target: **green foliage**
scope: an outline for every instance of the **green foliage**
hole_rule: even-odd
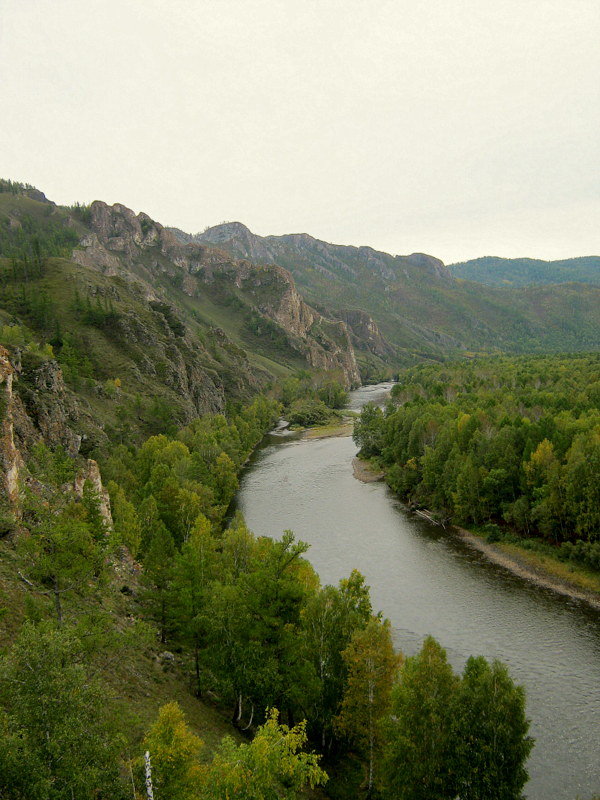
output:
[[[403,373],[392,393],[394,404],[385,414],[366,408],[356,426],[355,439],[370,454],[378,454],[386,466],[389,485],[410,501],[441,511],[442,515],[467,524],[494,525],[495,539],[506,524],[524,536],[537,535],[552,543],[597,540],[600,523],[600,497],[597,478],[600,470],[600,414],[598,410],[598,388],[600,384],[600,360],[597,355],[568,357],[560,356],[501,358],[434,366],[421,366]]]
[[[319,756],[301,751],[307,740],[304,722],[291,728],[279,723],[277,710],[271,710],[264,725],[260,727],[251,743],[238,745],[231,737],[225,737],[208,764],[201,764],[199,758],[204,743],[188,729],[182,711],[175,702],[160,708],[158,718],[147,734],[144,744],[150,754],[153,786],[156,797],[167,797],[171,800],[227,800],[234,797],[244,800],[295,800],[306,787],[314,788],[327,782],[327,775],[319,766]],[[139,781],[143,780],[143,763],[140,758]]]
[[[42,215],[35,215],[27,213],[19,213],[18,224],[12,224],[9,216],[0,216],[0,256],[16,260],[6,275],[7,279],[13,277],[29,280],[39,272],[45,258],[67,256],[77,244],[79,237],[75,230],[64,225],[61,217],[54,217],[49,213]],[[48,206],[48,213],[52,208]]]
[[[347,404],[349,395],[342,384],[333,380],[327,380],[318,390],[318,397],[327,407],[335,409],[342,409]]]
[[[69,209],[75,218],[81,222],[86,225],[90,224],[92,220],[92,215],[91,204],[82,204],[76,201]]]
[[[361,455],[367,458],[380,454],[383,443],[383,413],[380,407],[373,403],[367,403],[363,408],[360,417],[355,423],[353,434],[353,440],[360,449]]]
[[[42,440],[32,447],[27,466],[31,474],[38,480],[55,488],[74,481],[76,474],[76,465],[61,446],[52,451]]]
[[[365,585],[364,577],[354,569],[349,578],[340,581],[339,587],[327,586],[308,598],[302,619],[307,652],[319,681],[310,715],[311,725],[323,749],[332,744],[334,718],[339,712],[347,679],[347,664],[343,655],[354,634],[365,627],[371,618],[372,612],[369,594],[369,587]]]
[[[19,556],[25,580],[37,584],[41,593],[48,595],[53,601],[58,625],[63,623],[65,600],[86,594],[93,590],[103,571],[105,554],[104,550],[105,542],[99,539],[95,524],[86,522],[86,509],[71,502],[61,507],[57,500],[50,507],[31,494],[26,509],[29,535],[20,537],[17,544]]]
[[[292,800],[301,796],[306,787],[313,789],[327,782],[327,774],[319,767],[319,756],[301,751],[307,740],[304,722],[291,728],[278,722],[278,711],[272,708],[264,725],[260,727],[251,743],[237,746],[231,738],[226,738],[203,775],[201,796],[207,800],[227,800],[233,796],[242,800]]]
[[[470,657],[467,662],[455,701],[454,739],[458,741],[457,753],[458,793],[465,800],[519,800],[522,796],[521,792],[528,778],[525,763],[533,746],[533,741],[528,735],[529,722],[525,717],[525,699],[524,690],[513,683],[505,666],[495,660],[491,665],[482,657]]]
[[[575,281],[596,284],[600,284],[600,256],[590,256],[552,261],[545,261],[537,259],[521,258],[511,259],[495,257],[485,257],[449,265],[449,270],[457,277],[491,286],[507,287],[521,287],[533,285],[555,284]]]
[[[155,311],[164,317],[169,327],[176,336],[183,337],[185,334],[186,330],[185,326],[177,316],[172,306],[158,301],[150,302],[150,307]]]
[[[389,713],[391,689],[400,660],[393,648],[389,621],[373,617],[364,628],[355,631],[348,646],[342,654],[348,671],[348,677],[339,715],[335,718],[335,725],[338,731],[353,743],[366,758],[368,763],[367,784],[367,794],[371,794],[375,784],[375,761],[383,740],[383,722]]]
[[[294,402],[286,413],[288,421],[293,425],[309,426],[322,424],[328,421],[331,417],[331,410],[320,400],[312,400],[298,400]]]
[[[458,681],[446,659],[446,653],[432,637],[427,637],[420,653],[415,656],[407,658],[400,672],[399,680],[392,693],[391,716],[387,724],[383,764],[384,796],[401,800],[429,800],[433,797],[451,800],[457,795],[455,776],[456,769],[453,748],[453,719],[452,704]]]
[[[33,185],[26,183],[4,179],[0,179],[0,193],[9,193],[15,195],[20,195],[25,194],[29,191],[37,191]]]
[[[525,765],[534,741],[527,735],[529,724],[525,717],[525,699],[523,689],[512,682],[505,667],[495,660],[491,665],[482,657],[468,659],[462,677],[456,676],[447,662],[445,652],[432,637],[427,637],[419,654],[406,659],[392,693],[392,710],[386,726],[386,742],[383,756],[384,796],[400,800],[429,800],[433,797],[451,800],[458,796],[467,800],[521,800],[523,787],[528,777]]]
[[[146,735],[143,746],[150,754],[153,789],[157,798],[163,797],[172,800],[193,800],[200,797],[199,786],[201,771],[198,759],[203,747],[202,741],[188,729],[182,710],[175,701],[162,707],[159,711],[158,717]],[[138,770],[140,783],[144,781],[145,767],[144,762],[141,758]]]
[[[4,729],[3,745],[0,749],[0,796],[26,800],[63,800],[68,797],[87,798],[122,798],[119,779],[119,754],[123,741],[112,714],[109,699],[100,684],[89,675],[82,661],[83,645],[72,630],[59,630],[47,624],[36,625],[26,622],[9,655],[0,660],[0,704],[4,710],[0,715],[0,726]]]
[[[126,499],[125,491],[112,480],[107,487],[111,501],[111,511],[114,524],[114,531],[113,536],[117,537],[118,542],[126,547],[133,557],[136,557],[140,549],[142,538],[142,526],[134,505]]]
[[[42,344],[36,341],[34,334],[30,329],[22,325],[4,325],[0,327],[0,343],[6,347],[17,347],[23,350],[40,360],[46,360],[54,358],[53,348],[50,343]]]

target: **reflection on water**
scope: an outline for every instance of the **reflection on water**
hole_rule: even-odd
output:
[[[484,556],[447,533],[407,513],[382,483],[363,484],[353,478],[351,464],[356,449],[349,437],[304,441],[285,441],[269,444],[259,452],[242,478],[238,502],[251,529],[260,534],[278,537],[288,527],[311,545],[308,556],[325,583],[334,583],[358,567],[371,587],[373,605],[391,619],[396,645],[408,654],[415,651],[429,632],[442,642],[455,668],[461,668],[469,654],[480,654],[507,662],[513,677],[525,686],[536,745],[529,763],[530,780],[526,793],[531,800],[572,800],[589,797],[600,788],[600,612],[531,584],[486,561]],[[370,399],[382,402],[383,387],[368,387],[352,393],[350,407],[356,409]]]

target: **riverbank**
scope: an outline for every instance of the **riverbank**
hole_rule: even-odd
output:
[[[586,602],[595,608],[600,609],[600,576],[575,564],[562,561],[547,554],[534,551],[521,547],[517,544],[501,542],[495,543],[487,542],[484,536],[457,526],[449,526],[449,530],[467,544],[482,553],[492,562],[533,583],[575,600]],[[373,466],[369,462],[353,457],[352,464],[354,477],[364,483],[368,483],[383,480],[386,472]]]
[[[376,470],[367,462],[356,457],[352,458],[352,465],[354,477],[358,480],[364,483],[369,483],[383,480],[385,474],[383,470]]]
[[[314,427],[306,429],[302,434],[302,439],[318,439],[351,436],[353,431],[354,421],[351,419],[346,419],[332,424]]]
[[[530,551],[515,544],[501,543],[489,543],[482,536],[460,527],[453,526],[451,530],[470,546],[481,552],[491,561],[539,586],[546,588],[575,600],[583,601],[600,610],[600,578],[579,567],[548,556]]]

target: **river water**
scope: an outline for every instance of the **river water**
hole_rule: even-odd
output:
[[[536,586],[487,561],[484,556],[456,538],[407,512],[383,483],[363,484],[353,477],[351,462],[357,450],[350,437],[308,440],[271,436],[256,454],[242,478],[237,504],[254,533],[278,538],[286,528],[311,545],[307,556],[325,583],[336,583],[357,567],[371,586],[373,606],[391,620],[395,645],[408,655],[415,652],[429,633],[443,644],[455,669],[461,669],[470,654],[500,659],[508,665],[512,677],[527,688],[527,711],[536,743],[528,764],[530,778],[524,794],[531,800],[583,800],[600,791],[600,612]],[[356,410],[369,400],[379,401],[390,387],[381,385],[351,392],[350,407]]]

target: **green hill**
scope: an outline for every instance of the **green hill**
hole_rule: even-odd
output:
[[[600,285],[600,256],[591,256],[551,261],[526,258],[504,258],[487,256],[468,261],[451,264],[448,268],[453,276],[491,286],[502,287],[518,287],[576,282]]]

